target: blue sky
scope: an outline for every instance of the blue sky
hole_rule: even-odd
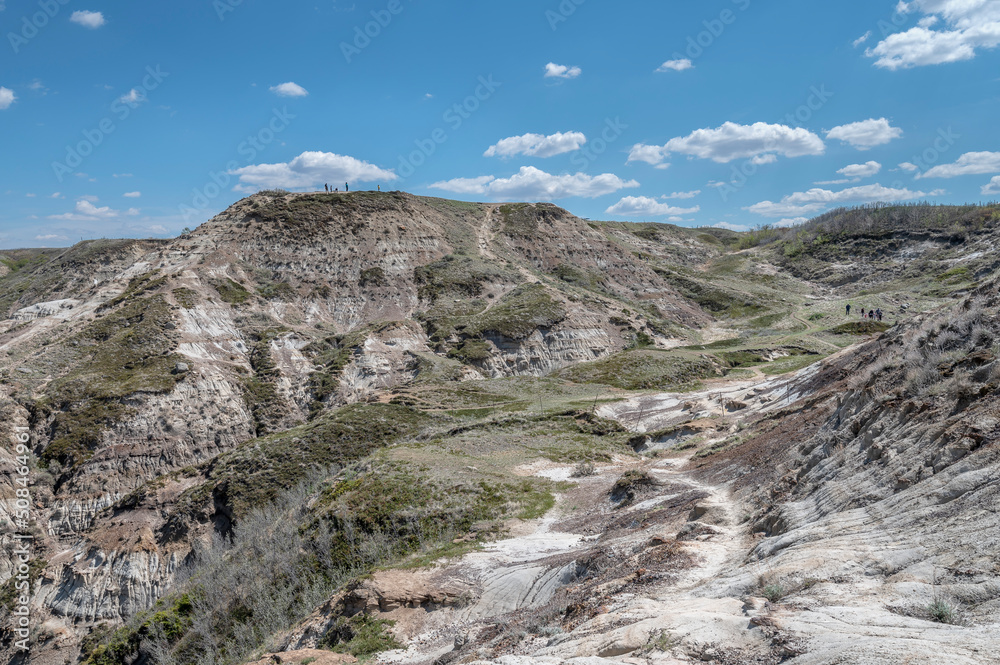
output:
[[[209,0],[145,3],[105,0],[0,0],[0,178],[0,247],[60,246],[95,237],[167,237],[199,224],[251,191],[274,187],[303,191],[335,187],[396,189],[467,200],[549,200],[587,218],[747,228],[764,223],[790,225],[834,207],[875,201],[918,200],[952,203],[1000,200],[1000,3],[995,0],[845,0],[835,3],[745,0],[604,3],[596,0],[512,0],[502,3],[395,0],[315,1]]]

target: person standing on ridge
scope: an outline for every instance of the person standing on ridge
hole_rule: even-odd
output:
[[[348,183],[345,182],[345,192],[349,192],[349,187]]]
[[[850,316],[851,309],[851,305],[848,303],[846,306],[846,315],[849,316]]]

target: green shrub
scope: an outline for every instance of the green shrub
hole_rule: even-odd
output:
[[[229,278],[212,281],[212,285],[219,294],[221,299],[225,302],[232,305],[239,305],[244,303],[252,297],[252,294],[241,284]]]
[[[949,603],[941,599],[935,599],[927,608],[927,612],[934,621],[947,624],[957,624],[958,620],[956,608]]]

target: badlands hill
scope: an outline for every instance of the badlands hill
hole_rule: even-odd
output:
[[[334,662],[333,651],[388,663],[562,662],[873,663],[990,663],[1000,642],[1000,570],[997,566],[998,288],[999,208],[908,206],[836,211],[793,230],[730,231],[584,221],[550,204],[472,204],[391,193],[298,194],[263,192],[243,200],[188,235],[169,241],[88,241],[66,250],[9,250],[0,256],[0,404],[4,417],[1,581],[3,658],[31,663],[247,663],[279,651],[269,662]],[[32,457],[31,655],[17,654],[8,616],[14,607],[15,427],[29,428]],[[847,304],[885,312],[881,323],[844,315]]]

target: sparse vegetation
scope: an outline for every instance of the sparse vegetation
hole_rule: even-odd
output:
[[[46,428],[50,442],[42,454],[43,465],[56,459],[64,466],[72,466],[88,459],[101,443],[103,430],[133,412],[125,398],[136,393],[163,393],[171,391],[182,376],[173,371],[177,363],[187,359],[174,353],[176,342],[166,329],[172,318],[169,307],[161,294],[147,298],[136,298],[116,311],[94,321],[74,338],[80,349],[72,369],[48,388],[46,397],[33,404],[32,421]]]
[[[621,508],[633,504],[638,494],[653,487],[656,483],[655,479],[646,471],[636,470],[629,470],[617,479],[609,493],[611,500]]]
[[[958,624],[958,618],[956,608],[948,602],[938,598],[933,601],[927,608],[927,612],[933,621],[946,624]]]
[[[248,301],[253,295],[243,285],[229,278],[212,281],[212,285],[216,290],[223,301],[232,305],[241,305]]]
[[[693,390],[700,386],[700,380],[720,375],[720,368],[710,360],[703,357],[682,355],[671,352],[638,349],[618,353],[603,359],[587,363],[582,363],[560,371],[558,375],[563,378],[580,383],[596,383],[628,390],[657,389],[679,391]]]

